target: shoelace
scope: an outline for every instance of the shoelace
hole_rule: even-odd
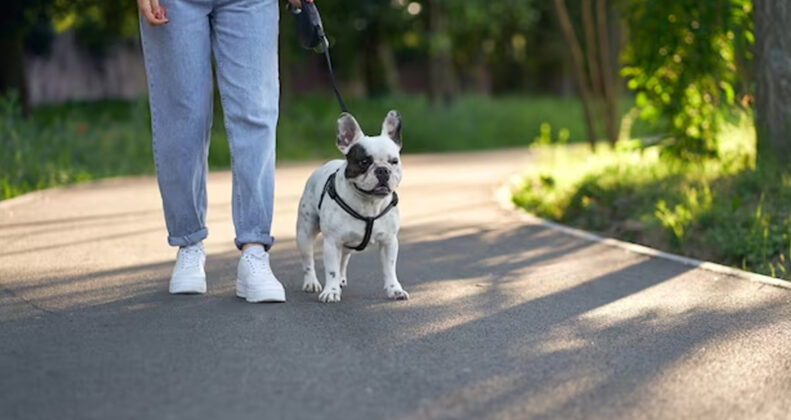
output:
[[[180,249],[178,253],[179,254],[177,259],[178,263],[181,268],[187,268],[197,266],[200,264],[200,259],[202,252],[200,248],[196,247],[186,247]]]
[[[245,262],[246,260],[249,266],[252,273],[254,274],[258,271],[258,267],[262,267],[263,273],[273,275],[273,273],[270,266],[266,260],[263,256],[248,253],[244,255]]]

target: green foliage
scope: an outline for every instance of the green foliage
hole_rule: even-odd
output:
[[[52,39],[55,33],[67,29],[74,29],[80,43],[94,53],[102,53],[111,44],[137,35],[137,10],[134,2],[109,2],[101,0],[11,0],[4,8],[4,12],[0,19],[0,37],[10,37],[19,36],[25,40],[26,49],[35,54],[45,54],[50,52]]]
[[[717,149],[719,157],[699,159],[693,163],[660,158],[660,147],[656,146],[643,149],[598,150],[592,155],[585,149],[541,149],[537,150],[538,161],[520,189],[514,193],[514,201],[525,209],[538,215],[586,229],[707,260],[711,260],[791,280],[789,261],[791,241],[791,175],[779,175],[774,171],[754,168],[755,151],[754,132],[751,125],[743,120],[739,127],[727,126]]]
[[[432,32],[430,25],[430,2],[426,0],[379,0],[363,2],[348,0],[319,3],[322,17],[331,39],[333,57],[340,77],[351,80],[359,77],[376,57],[365,54],[379,42],[384,42],[394,53],[398,62],[426,66],[430,51],[448,50],[453,59],[454,67],[462,87],[475,87],[481,76],[491,77],[491,89],[496,92],[512,92],[516,89],[530,89],[536,91],[547,91],[547,81],[560,85],[562,73],[556,71],[566,59],[563,43],[558,35],[550,3],[531,0],[494,0],[440,1],[439,5],[447,26],[442,33]],[[281,34],[291,38],[293,31],[289,17],[284,17]],[[304,53],[290,50],[287,54],[297,61],[303,59]],[[294,50],[294,42],[288,41],[281,44],[281,49]],[[410,7],[418,13],[409,13]]]
[[[483,63],[494,76],[494,90],[499,91],[517,87],[537,88],[528,84],[537,78],[538,67],[543,66],[561,65],[564,58],[561,42],[552,42],[551,34],[555,28],[547,2],[540,2],[533,0],[470,0],[462,2],[454,1],[445,1],[449,25],[447,35],[456,67],[462,78],[474,78]]]
[[[124,107],[123,124],[117,124],[117,110],[103,106],[64,108],[62,113],[45,115],[37,118],[22,119],[19,103],[13,96],[5,99],[0,96],[0,198],[7,198],[32,190],[114,175],[150,172],[153,167],[150,142],[140,142],[141,133],[146,133],[148,124],[147,107],[143,101]]]
[[[660,199],[656,205],[655,215],[662,225],[664,227],[672,232],[676,245],[683,245],[686,238],[686,227],[711,208],[712,200],[711,191],[708,184],[703,184],[702,190],[700,196],[696,187],[686,187],[681,192],[681,202],[670,208],[664,199]]]
[[[682,0],[669,2],[662,0],[627,0],[622,5],[629,31],[629,40],[624,56],[626,64],[621,73],[629,79],[628,86],[636,92],[636,102],[642,118],[654,120],[661,116],[666,117],[666,129],[671,139],[665,150],[674,156],[689,159],[715,155],[717,148],[717,137],[723,122],[724,112],[736,105],[736,98],[750,89],[746,72],[751,56],[749,49],[752,43],[752,8],[750,0]]]
[[[57,0],[58,12],[57,16],[61,22],[68,21],[75,30],[75,34],[79,43],[98,56],[105,53],[108,47],[120,40],[131,39],[137,36],[138,30],[138,15],[136,5],[131,2],[98,0]]]
[[[331,42],[334,61],[338,76],[358,91],[373,95],[391,93],[391,78],[398,82],[397,70],[406,70],[400,83],[413,88],[426,82],[423,78],[432,51],[449,49],[455,75],[462,89],[478,91],[513,92],[517,89],[527,89],[536,92],[557,92],[564,84],[564,73],[556,70],[563,67],[566,59],[563,43],[558,34],[550,3],[531,0],[498,0],[436,1],[446,26],[441,32],[432,27],[430,16],[431,1],[425,0],[336,0],[320,2],[319,6]],[[97,0],[11,0],[0,17],[0,38],[11,32],[27,39],[28,52],[48,53],[54,33],[73,29],[81,46],[98,56],[119,42],[128,42],[137,36],[138,13],[134,2]],[[280,51],[283,74],[297,73],[296,68],[317,58],[299,48],[295,38],[293,22],[282,2]]]
[[[540,126],[540,132],[538,137],[534,138],[533,143],[541,145],[547,145],[555,143],[560,144],[564,144],[568,142],[570,135],[570,131],[566,128],[561,128],[558,132],[557,137],[553,140],[551,124],[547,122],[543,122]]]
[[[148,109],[145,99],[132,102],[106,101],[90,103],[74,103],[36,108],[31,119],[22,119],[16,100],[7,99],[0,102],[0,199],[15,196],[31,190],[102,177],[153,172]],[[495,99],[466,95],[450,106],[437,109],[431,107],[426,98],[419,96],[393,96],[376,99],[351,99],[348,104],[366,133],[379,133],[384,115],[391,108],[400,110],[404,119],[405,152],[451,151],[528,145],[542,124],[560,126],[568,121],[569,125],[556,136],[549,134],[549,141],[563,140],[578,141],[583,138],[579,105],[575,100],[544,97],[523,98],[517,97]],[[280,160],[340,157],[333,140],[338,112],[332,96],[323,95],[291,98],[282,108],[278,129],[277,155]],[[212,128],[209,164],[215,169],[229,166],[230,158],[220,106],[215,106],[216,112]]]
[[[32,27],[40,21],[40,15],[46,11],[46,6],[51,2],[47,0],[6,0],[3,5],[3,12],[0,16],[0,37],[14,38],[18,36],[24,36],[28,34]]]

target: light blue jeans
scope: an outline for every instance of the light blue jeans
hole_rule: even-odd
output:
[[[268,250],[274,240],[270,234],[273,206],[275,155],[275,134],[278,115],[279,86],[277,46],[279,13],[277,0],[160,0],[160,4],[166,7],[169,23],[153,27],[141,20],[140,28],[149,90],[154,158],[170,245],[187,246],[203,240],[208,234],[205,222],[207,202],[206,190],[207,162],[212,114],[213,85],[211,55],[215,58],[217,77],[231,154],[232,178],[232,210],[236,236],[235,243],[239,248],[246,243],[262,243]]]

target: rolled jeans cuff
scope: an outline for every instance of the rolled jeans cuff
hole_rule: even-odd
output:
[[[241,235],[235,238],[235,244],[238,249],[241,250],[244,244],[253,243],[258,243],[263,245],[265,250],[269,250],[272,246],[274,242],[274,237],[268,234],[262,233],[250,233],[252,234]]]
[[[176,236],[168,235],[168,241],[169,245],[182,247],[196,244],[206,238],[208,234],[208,231],[205,227],[199,230],[183,236]]]

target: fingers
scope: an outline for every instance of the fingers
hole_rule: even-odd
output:
[[[166,11],[165,7],[159,5],[159,0],[138,0],[138,6],[141,13],[148,24],[154,26],[165,24],[169,21],[166,16]]]
[[[152,12],[156,18],[162,20],[162,19],[167,20],[166,16],[165,15],[166,11],[164,6],[160,6],[159,1],[160,0],[150,0]]]

